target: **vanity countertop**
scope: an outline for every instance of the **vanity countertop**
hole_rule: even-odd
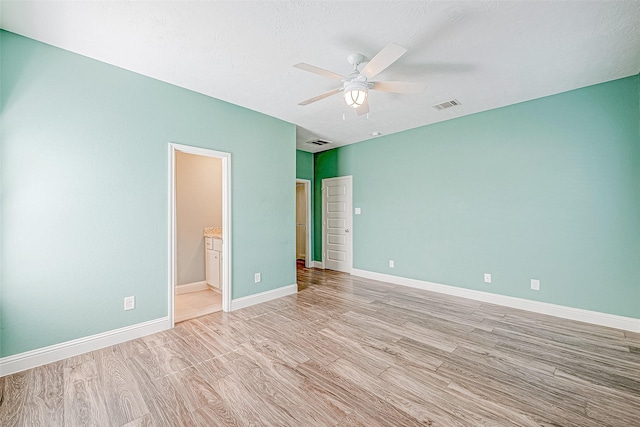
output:
[[[222,238],[222,228],[220,227],[209,227],[204,229],[204,237]]]

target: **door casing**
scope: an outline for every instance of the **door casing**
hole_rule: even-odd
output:
[[[232,278],[231,269],[232,238],[231,233],[231,154],[204,148],[189,146],[173,143],[168,143],[168,166],[169,174],[168,185],[168,243],[168,301],[170,326],[174,327],[174,294],[177,281],[176,256],[176,228],[176,151],[185,153],[217,158],[221,159],[222,165],[222,236],[223,242],[222,259],[222,309],[226,312],[230,311],[231,305],[231,283]]]

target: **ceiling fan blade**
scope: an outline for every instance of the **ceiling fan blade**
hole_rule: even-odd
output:
[[[425,84],[409,82],[393,81],[381,81],[377,82],[373,82],[372,90],[375,90],[389,92],[409,94],[421,93],[425,90],[426,86]]]
[[[356,109],[357,114],[360,115],[364,115],[368,113],[369,113],[369,108],[368,97],[367,97],[361,106]]]
[[[338,93],[342,91],[344,89],[342,88],[337,88],[314,97],[306,100],[298,104],[299,105],[304,106],[323,99]]]
[[[372,59],[368,63],[364,68],[361,73],[370,79],[376,76],[392,64],[408,51],[404,48],[394,43],[391,43],[384,48]]]
[[[309,64],[303,63],[299,63],[294,65],[296,68],[313,73],[326,77],[333,79],[339,80],[343,80],[345,78],[338,74],[325,69],[314,66]]]

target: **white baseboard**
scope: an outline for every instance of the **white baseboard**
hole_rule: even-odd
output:
[[[298,289],[297,284],[292,284],[283,287],[247,296],[231,300],[231,311],[247,307],[289,295],[297,293]]]
[[[321,261],[313,261],[312,267],[317,268],[323,269],[321,268],[323,268],[322,263]]]
[[[113,345],[165,330],[171,327],[168,316],[153,320],[86,337],[81,338],[45,347],[6,357],[0,359],[0,377],[32,368]]]
[[[206,281],[200,281],[182,285],[175,286],[175,295],[179,295],[187,293],[195,292],[210,289]]]
[[[351,275],[424,290],[446,294],[519,309],[558,317],[578,321],[635,332],[640,332],[640,319],[627,317],[541,302],[475,290],[462,288],[414,279],[357,269],[353,269]]]

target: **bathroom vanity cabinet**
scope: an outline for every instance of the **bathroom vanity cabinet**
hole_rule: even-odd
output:
[[[205,249],[206,253],[205,274],[207,284],[217,289],[220,289],[221,283],[221,272],[222,250],[222,239],[217,237],[205,237]]]

